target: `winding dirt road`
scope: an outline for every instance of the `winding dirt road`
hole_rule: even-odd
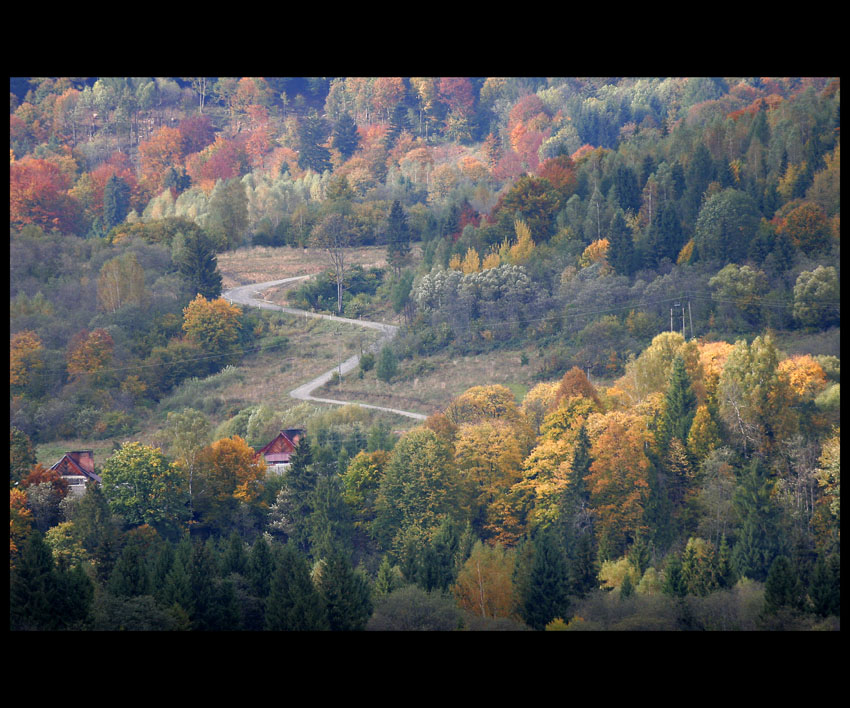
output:
[[[328,320],[356,325],[380,331],[383,335],[373,347],[373,351],[378,351],[382,345],[396,335],[398,327],[392,325],[370,321],[352,319],[281,306],[262,299],[262,294],[265,289],[287,283],[306,279],[312,276],[306,275],[239,286],[223,292],[222,297],[233,303],[302,316]],[[290,396],[296,399],[339,405],[358,405],[362,407],[389,412],[418,420],[425,420],[427,416],[419,413],[357,402],[316,397],[312,395],[313,391],[327,383],[338,370],[342,376],[351,371],[358,365],[360,355],[354,355],[329,371],[303,384],[290,392]]]

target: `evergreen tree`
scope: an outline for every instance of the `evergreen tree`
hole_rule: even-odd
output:
[[[840,562],[838,554],[833,554],[828,558],[820,557],[815,565],[809,589],[809,595],[813,612],[821,617],[840,616]]]
[[[607,260],[616,273],[627,276],[631,275],[635,266],[635,247],[631,230],[626,223],[621,210],[616,210],[609,227],[609,243]]]
[[[329,629],[328,616],[323,600],[313,584],[309,574],[305,558],[291,542],[282,547],[277,559],[277,566],[266,603],[265,620],[265,629],[272,631],[316,631]]]
[[[692,388],[683,357],[679,354],[674,359],[669,382],[665,394],[663,411],[657,434],[659,450],[665,451],[673,438],[677,439],[684,445],[687,441],[697,406],[697,400]]]
[[[631,579],[631,573],[627,572],[624,577],[620,587],[620,598],[623,599],[630,597],[634,594],[634,586]]]
[[[124,548],[115,566],[108,583],[109,592],[116,597],[132,597],[151,594],[151,578],[144,558],[137,544],[129,543]]]
[[[179,234],[175,237],[174,254],[174,260],[185,287],[186,292],[192,299],[199,294],[209,300],[214,300],[220,296],[222,287],[222,279],[217,267],[217,260],[215,248],[213,241],[201,228],[186,228],[185,233]]]
[[[311,500],[312,511],[309,520],[311,555],[316,559],[325,557],[335,548],[345,549],[346,552],[352,552],[354,527],[350,508],[343,499],[340,479],[338,475],[318,478]]]
[[[392,347],[387,344],[381,350],[376,367],[376,374],[378,379],[385,382],[390,382],[396,373],[398,365],[398,360]]]
[[[793,613],[801,612],[804,608],[806,599],[806,590],[790,559],[785,556],[778,556],[771,565],[765,583],[764,612],[769,615],[779,613],[782,609],[789,610]]]
[[[374,593],[378,596],[387,596],[399,587],[396,574],[390,561],[388,556],[384,555],[378,570],[374,586]]]
[[[130,188],[126,181],[114,175],[108,179],[103,191],[103,227],[106,231],[123,222],[130,208]]]
[[[636,212],[640,209],[641,203],[641,190],[639,185],[637,176],[631,168],[625,165],[618,165],[614,172],[614,182],[613,186],[616,190],[619,205],[622,210]]]
[[[359,147],[359,136],[356,124],[354,120],[348,113],[343,113],[333,128],[332,139],[332,147],[340,152],[343,160],[348,160],[356,151]]]
[[[767,471],[758,460],[754,460],[743,470],[733,497],[733,503],[742,522],[732,554],[732,561],[738,575],[762,582],[766,580],[770,567],[781,550],[781,540],[778,521],[779,511],[771,497],[773,485]]]
[[[525,622],[534,629],[543,630],[548,623],[557,617],[567,621],[571,618],[570,602],[568,597],[569,585],[569,570],[563,551],[552,533],[544,530],[534,541],[534,557],[530,570],[526,592],[522,600],[522,615]]]
[[[406,216],[399,201],[395,199],[390,211],[386,232],[387,254],[387,261],[398,276],[403,268],[408,263],[411,251],[410,240],[410,230]]]
[[[584,597],[592,590],[598,586],[598,569],[595,551],[593,547],[593,535],[589,532],[580,534],[574,546],[570,566],[570,583],[571,593],[579,597]]]
[[[253,544],[246,565],[246,578],[252,591],[256,597],[263,598],[268,596],[272,577],[275,569],[274,558],[265,537],[260,535]]]
[[[680,555],[674,552],[668,558],[664,574],[664,581],[662,587],[662,591],[666,594],[674,597],[683,598],[687,593],[687,588],[682,571],[682,561]]]
[[[230,536],[227,548],[222,558],[222,572],[225,576],[236,573],[244,575],[246,571],[248,560],[248,555],[245,550],[245,545],[240,535],[234,530]]]
[[[369,585],[365,578],[354,570],[346,554],[335,550],[328,556],[322,569],[319,585],[320,592],[326,608],[329,626],[332,631],[359,631],[364,629],[372,611],[372,605]]]
[[[54,612],[59,588],[52,553],[39,531],[35,530],[29,535],[10,575],[10,627],[14,630],[54,630],[59,628],[62,619]]]
[[[329,130],[326,121],[313,111],[300,120],[297,131],[299,147],[298,165],[303,169],[309,169],[321,175],[325,171],[330,171],[332,167],[330,160],[330,150],[323,146],[327,139]]]
[[[161,589],[157,594],[157,599],[161,606],[171,608],[177,605],[187,614],[191,612],[193,607],[191,580],[187,568],[187,563],[179,554],[175,554],[174,561],[166,576]]]
[[[318,477],[314,466],[313,455],[310,442],[306,437],[302,437],[295,452],[291,457],[291,463],[286,473],[284,484],[289,496],[289,502],[291,509],[291,529],[290,538],[297,543],[299,549],[305,554],[309,548],[309,521],[313,508],[313,495]]]

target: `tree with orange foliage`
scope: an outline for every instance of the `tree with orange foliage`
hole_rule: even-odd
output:
[[[98,328],[89,333],[84,330],[76,335],[72,340],[68,348],[67,365],[68,372],[73,380],[83,376],[90,375],[96,376],[108,365],[112,358],[114,349],[114,342],[108,331],[102,328]]]
[[[556,398],[556,403],[559,404],[573,396],[583,396],[592,401],[601,411],[602,405],[596,389],[588,379],[585,373],[578,367],[574,366],[568,371],[564,375],[559,383]]]
[[[14,334],[10,341],[10,388],[12,393],[31,395],[38,395],[41,391],[41,384],[40,373],[44,367],[44,350],[40,339],[35,332],[26,330]]]
[[[239,435],[216,441],[199,453],[195,506],[198,515],[210,523],[220,524],[229,522],[240,503],[253,507],[258,504],[267,469],[264,459],[256,454]]]
[[[18,227],[30,224],[38,225],[47,230],[55,228],[64,233],[72,233],[78,225],[81,214],[80,206],[68,193],[71,183],[71,177],[62,167],[53,160],[40,159],[29,157],[13,161],[10,165],[10,224]]]
[[[10,491],[10,568],[14,567],[16,557],[32,530],[32,513],[27,507],[27,497],[25,492],[13,487]]]
[[[182,158],[183,136],[178,128],[161,127],[148,141],[142,141],[139,145],[139,152],[142,181],[148,190],[152,193],[158,193],[162,188],[162,180],[167,170],[179,164]]]
[[[651,465],[645,451],[650,438],[644,417],[632,413],[615,411],[602,416],[593,424],[598,431],[592,438],[590,474],[586,477],[592,510],[599,523],[600,537],[607,539],[609,557],[616,557],[622,554],[628,542],[642,527],[643,511],[649,488],[648,477]]]

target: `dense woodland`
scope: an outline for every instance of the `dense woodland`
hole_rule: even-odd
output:
[[[10,91],[10,628],[17,630],[835,630],[840,628],[840,81],[836,78],[106,78],[11,78]],[[390,346],[362,358],[359,375],[393,383],[401,366],[428,368],[430,356],[518,351],[538,382],[522,396],[483,379],[421,425],[404,431],[356,406],[320,410],[290,401],[257,401],[233,408],[211,396],[192,397],[193,381],[230,376],[259,351],[293,352],[283,319],[224,301],[218,255],[259,245],[283,249],[317,247],[332,255],[328,271],[289,293],[292,305],[356,317],[392,311],[403,327]],[[97,465],[103,481],[78,498],[36,458],[36,445],[69,440],[114,440],[113,453]],[[308,431],[285,475],[271,475],[253,452],[284,426]],[[386,268],[351,267],[345,249],[369,245],[386,247]],[[159,446],[139,442],[141,430],[155,430]]]

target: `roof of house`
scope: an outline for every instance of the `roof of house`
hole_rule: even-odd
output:
[[[102,478],[94,472],[94,466],[92,450],[84,450],[82,451],[72,451],[67,453],[49,469],[58,471],[61,475],[76,476],[81,475],[100,483]]]
[[[299,441],[306,431],[299,429],[284,429],[274,439],[257,451],[257,455],[263,455],[267,461],[279,461],[272,459],[272,456],[286,455],[287,462],[291,453],[295,452]]]

